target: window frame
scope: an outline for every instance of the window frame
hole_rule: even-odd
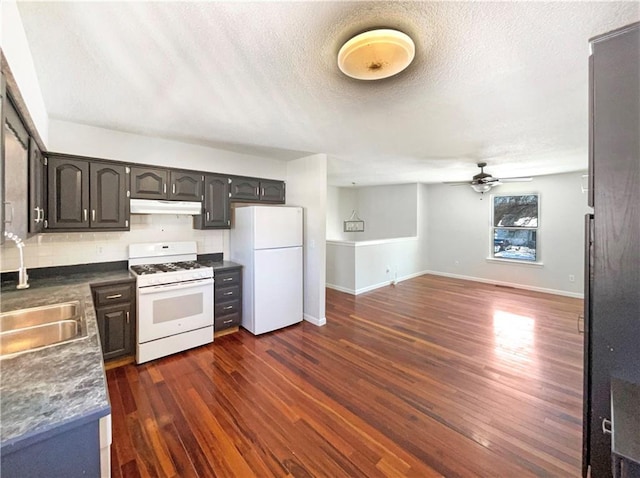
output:
[[[537,192],[523,192],[521,193],[509,193],[491,194],[491,199],[489,232],[490,234],[490,253],[486,260],[493,262],[509,263],[540,266],[542,265],[541,258],[540,235],[541,237],[541,195]],[[537,196],[537,227],[499,226],[495,226],[495,197],[516,197],[519,196]],[[508,230],[524,230],[535,231],[536,240],[535,255],[535,259],[533,260],[510,258],[496,256],[495,247],[495,233],[497,229]]]

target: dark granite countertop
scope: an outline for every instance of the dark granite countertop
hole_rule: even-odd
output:
[[[214,270],[214,275],[216,271],[221,271],[234,268],[242,267],[242,265],[234,262],[225,260],[221,261],[198,260],[198,264],[199,263],[208,267],[212,267]]]
[[[97,419],[110,413],[110,405],[95,312],[89,284],[136,280],[126,269],[118,271],[72,274],[30,280],[30,289],[15,290],[15,282],[3,282],[0,291],[1,295],[0,310],[7,311],[77,300],[83,308],[86,322],[87,336],[81,339],[22,354],[0,360],[2,379],[0,383],[0,445],[5,453],[60,432],[66,428]]]

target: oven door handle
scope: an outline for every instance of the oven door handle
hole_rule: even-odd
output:
[[[203,279],[184,282],[169,284],[159,285],[155,286],[141,287],[138,290],[140,295],[149,294],[160,291],[165,292],[177,290],[185,290],[196,287],[200,287],[204,285],[213,285],[213,278],[206,278],[208,279]]]

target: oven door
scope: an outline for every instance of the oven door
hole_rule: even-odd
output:
[[[143,287],[138,288],[138,303],[137,336],[138,343],[142,343],[213,325],[213,278],[164,285]]]

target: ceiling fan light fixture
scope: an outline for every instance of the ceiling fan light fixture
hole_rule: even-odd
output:
[[[471,184],[472,189],[476,192],[482,193],[490,191],[493,186],[492,184],[484,183],[480,183],[478,184]]]
[[[359,34],[347,41],[340,49],[338,55],[338,65],[341,71],[346,75],[353,78],[363,80],[376,80],[386,78],[397,74],[409,67],[415,56],[415,44],[409,36],[399,31],[391,29],[376,29]]]

